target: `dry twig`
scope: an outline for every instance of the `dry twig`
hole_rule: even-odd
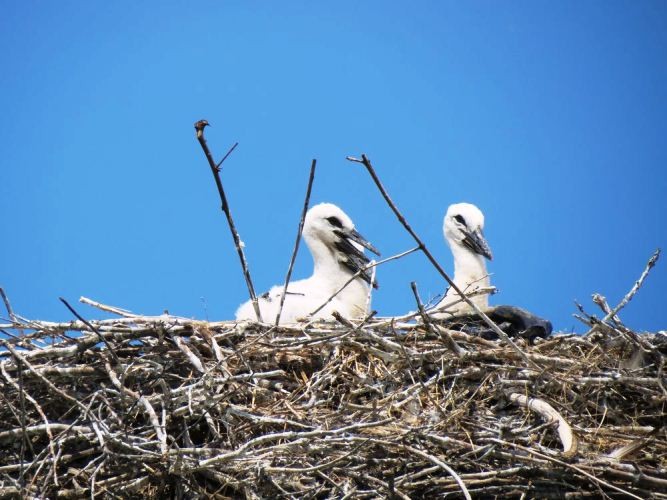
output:
[[[298,251],[304,224],[306,214],[308,210],[309,206],[311,192],[314,179],[315,171],[317,160],[313,158],[311,165],[308,183],[302,211],[294,247],[288,268],[282,294],[280,300],[279,310],[275,320],[275,325],[279,324],[291,276],[294,264]]]
[[[606,324],[610,319],[617,323],[621,323],[617,316],[618,312],[625,307],[640,289],[652,268],[654,267],[658,260],[661,252],[661,248],[658,248],[649,259],[643,272],[626,295],[622,299],[617,306],[612,309],[605,311],[607,313],[601,321],[602,324]],[[599,325],[595,324],[588,333],[593,333],[599,329]]]
[[[220,176],[220,168],[222,164],[236,147],[238,143],[234,144],[220,162],[216,164],[206,142],[204,135],[204,128],[210,124],[205,120],[200,120],[195,123],[196,136],[208,161],[210,167],[215,180],[221,203],[221,209],[225,215],[227,220],[240,261],[251,301],[258,321],[262,321],[257,299],[240,238],[232,217]]]

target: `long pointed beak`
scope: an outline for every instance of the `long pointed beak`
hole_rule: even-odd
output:
[[[348,239],[357,243],[372,252],[378,256],[380,256],[380,252],[365,238],[358,232],[354,229],[348,230],[341,231],[342,235]]]
[[[493,258],[492,252],[481,230],[477,228],[477,230],[465,233],[465,236],[462,242],[464,245],[474,252],[485,257],[490,260],[494,259]]]
[[[355,230],[342,229],[338,229],[334,232],[341,238],[335,243],[335,247],[346,257],[342,262],[351,272],[355,273],[360,271],[371,261],[363,252],[359,245],[369,250],[379,256],[379,251],[371,244],[359,233]],[[377,281],[371,283],[371,273],[367,270],[363,270],[361,274],[362,279],[375,288],[379,288]]]

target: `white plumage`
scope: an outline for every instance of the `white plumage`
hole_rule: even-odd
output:
[[[488,287],[491,282],[486,268],[485,259],[492,260],[492,252],[483,235],[484,221],[484,215],[475,205],[467,203],[452,204],[448,209],[443,222],[443,232],[454,258],[454,274],[453,281],[463,292],[469,293],[479,288]],[[453,314],[469,311],[470,307],[467,303],[461,302],[447,308],[446,312],[433,314],[434,317],[447,317]],[[438,310],[460,299],[459,295],[451,286],[447,291],[444,298],[437,304],[433,310]],[[483,310],[488,308],[488,294],[471,297],[472,302]]]
[[[322,203],[311,208],[306,214],[302,235],[313,257],[314,269],[311,277],[289,283],[280,321],[282,323],[293,323],[298,319],[307,317],[326,302],[334,294],[356,273],[371,261],[363,254],[363,246],[379,255],[378,251],[355,230],[352,220],[337,206],[329,203]],[[361,271],[360,276],[355,279],[328,304],[311,317],[331,319],[331,313],[336,310],[343,316],[349,318],[360,318],[368,313],[367,300],[371,278],[370,271]],[[258,302],[263,322],[274,322],[279,310],[281,297],[284,287],[277,285],[258,298]],[[236,319],[256,319],[252,303],[248,301],[239,307],[236,313]]]

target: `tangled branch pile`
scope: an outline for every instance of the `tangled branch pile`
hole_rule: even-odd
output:
[[[373,319],[359,326],[347,322],[306,324],[290,327],[230,322],[209,323],[170,316],[149,317],[129,315],[116,319],[58,324],[15,319],[12,329],[24,331],[4,344],[0,359],[2,405],[0,409],[0,496],[67,498],[142,495],[146,497],[346,498],[491,497],[608,497],[667,498],[666,388],[664,335],[641,335],[606,327],[586,336],[564,335],[538,340],[535,345],[518,344],[530,362],[500,341],[486,340],[437,325],[426,327],[410,321]],[[452,340],[461,350],[455,355]]]

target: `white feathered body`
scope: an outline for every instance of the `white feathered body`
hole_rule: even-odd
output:
[[[363,270],[364,276],[358,276],[320,310],[315,312],[343,287],[368,260],[363,254],[363,247],[354,241],[360,241],[372,248],[354,229],[354,225],[348,216],[335,205],[324,203],[311,208],[306,216],[303,232],[303,237],[313,257],[314,267],[312,277],[289,283],[281,315],[280,323],[292,323],[303,318],[332,319],[331,313],[336,310],[344,317],[354,319],[364,317],[369,311],[369,275]],[[276,285],[257,299],[263,322],[271,323],[276,321],[284,286]],[[243,319],[256,320],[256,315],[251,301],[247,301],[240,306],[236,312],[236,319]]]
[[[474,205],[467,203],[452,204],[448,209],[443,222],[443,230],[446,241],[451,250],[454,260],[454,273],[453,282],[463,293],[468,294],[480,288],[490,287],[490,282],[485,259],[492,259],[492,253],[483,235],[484,217],[481,211]],[[468,312],[472,309],[469,304],[461,300],[460,294],[450,287],[443,298],[432,311],[438,311],[451,304],[445,311],[431,313],[436,318],[448,317],[454,314]],[[469,298],[477,307],[483,310],[488,308],[488,294],[481,294]]]
[[[290,283],[281,314],[281,323],[292,323],[305,318],[326,302],[335,292],[339,290],[353,274],[347,272],[344,279],[337,279],[327,280],[317,275]],[[356,279],[324,307],[312,316],[313,319],[332,319],[332,312],[337,311],[345,318],[359,318],[367,315],[369,307],[365,307],[368,295],[368,285],[360,279]],[[269,323],[274,322],[279,311],[281,297],[284,287],[276,285],[257,299],[263,321]],[[251,301],[247,301],[239,307],[235,314],[237,319],[256,319],[256,315]],[[333,276],[337,278],[342,276]]]
[[[453,281],[463,292],[467,294],[479,288],[490,287],[490,280],[484,259],[481,255],[475,254],[460,245],[450,245],[454,256],[454,274]],[[460,295],[450,286],[443,299],[437,304],[436,309],[439,309],[460,299]],[[483,294],[470,297],[470,300],[483,310],[488,308],[488,294]],[[470,306],[464,302],[460,302],[447,309],[447,312],[455,314],[471,310]]]

